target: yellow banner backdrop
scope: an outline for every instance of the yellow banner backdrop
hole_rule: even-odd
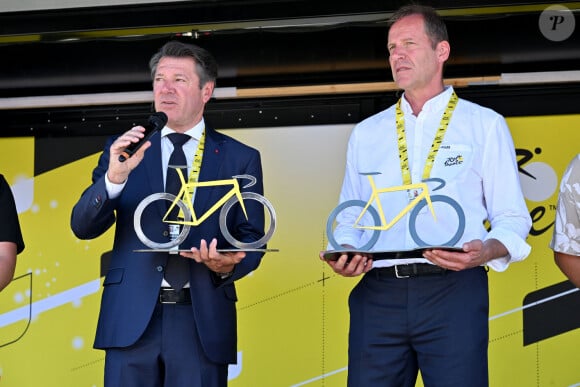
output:
[[[357,280],[338,277],[318,260],[318,252],[326,246],[324,231],[327,216],[337,203],[343,173],[346,142],[353,126],[349,125],[338,125],[225,130],[229,134],[259,149],[262,155],[266,196],[277,210],[278,228],[268,246],[281,251],[266,254],[260,269],[238,282],[239,340],[238,365],[230,367],[230,387],[343,387],[346,381],[348,317],[347,296]],[[96,240],[82,241],[75,238],[69,226],[71,208],[87,185],[98,157],[98,153],[34,176],[35,140],[31,138],[0,138],[0,173],[5,175],[15,194],[27,248],[19,257],[14,281],[0,294],[0,387],[103,386],[104,352],[92,349],[101,291],[101,271],[112,245],[112,230]],[[533,253],[523,262],[514,264],[504,273],[490,272],[490,381],[492,386],[574,386],[580,383],[575,351],[580,340],[579,315],[570,312],[570,305],[578,305],[578,291],[570,286],[555,265],[548,245],[553,227],[558,184],[567,163],[578,151],[580,115],[521,117],[508,119],[517,150],[523,188],[534,223],[529,239]]]

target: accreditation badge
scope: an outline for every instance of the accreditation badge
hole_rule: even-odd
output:
[[[422,191],[422,189],[420,188],[415,188],[407,190],[409,202],[414,200],[419,196],[421,195]]]

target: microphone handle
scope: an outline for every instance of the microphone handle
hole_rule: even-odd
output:
[[[140,149],[141,146],[148,141],[155,132],[162,129],[166,124],[168,120],[167,115],[163,112],[157,112],[149,117],[148,123],[142,126],[145,128],[144,137],[137,142],[136,143],[132,143],[128,146],[126,148],[119,157],[119,162],[124,162]]]
[[[133,143],[128,146],[119,157],[119,161],[122,162],[126,161],[129,158],[142,147],[142,145],[146,143],[158,129],[158,127],[152,125],[145,126],[146,131],[143,138],[138,141],[137,143]]]

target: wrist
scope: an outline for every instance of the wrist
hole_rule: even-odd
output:
[[[112,173],[110,170],[108,170],[106,176],[109,182],[113,184],[120,185],[125,183],[127,179],[127,175],[121,175]]]

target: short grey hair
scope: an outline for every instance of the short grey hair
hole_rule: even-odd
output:
[[[416,4],[411,4],[402,7],[395,11],[389,19],[388,24],[389,28],[396,22],[402,18],[416,14],[423,16],[425,31],[431,42],[434,49],[438,43],[442,41],[449,41],[447,29],[443,20],[433,7]]]
[[[218,71],[218,66],[216,61],[212,54],[203,48],[193,44],[188,44],[177,41],[169,41],[160,48],[158,52],[154,54],[150,60],[149,65],[152,79],[154,79],[159,61],[164,57],[174,57],[178,58],[189,57],[194,60],[196,72],[200,81],[200,90],[207,82],[216,82]]]

